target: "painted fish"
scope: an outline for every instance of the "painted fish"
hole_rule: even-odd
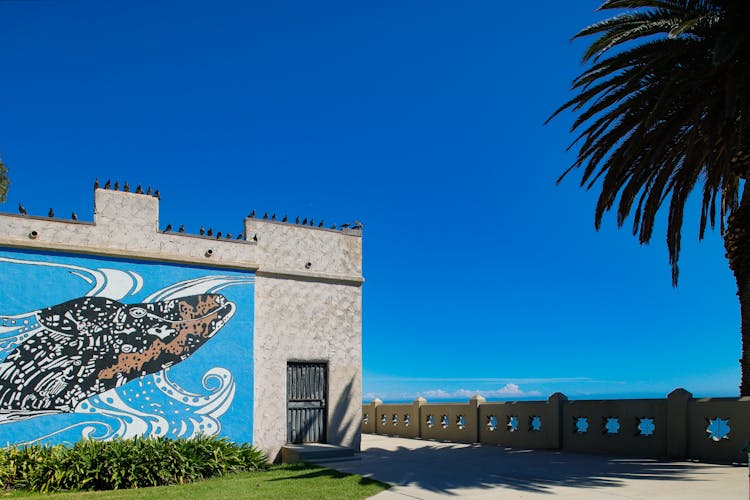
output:
[[[35,314],[41,329],[10,352],[0,364],[0,424],[46,414],[73,412],[81,401],[145,375],[160,371],[186,359],[219,331],[233,316],[236,306],[220,294],[202,294],[151,303],[126,304],[103,297],[83,297],[40,310]]]

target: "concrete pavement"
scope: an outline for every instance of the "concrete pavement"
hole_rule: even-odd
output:
[[[380,500],[428,499],[450,497],[506,499],[514,498],[548,498],[553,495],[573,499],[657,499],[678,498],[688,500],[748,499],[748,469],[744,466],[719,465],[690,462],[676,462],[557,452],[553,451],[511,449],[494,446],[434,442],[363,434],[361,461],[325,462],[326,467],[370,477],[393,485],[391,489],[371,498]]]

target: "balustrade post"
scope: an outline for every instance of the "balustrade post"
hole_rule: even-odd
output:
[[[472,442],[476,443],[480,443],[480,428],[481,424],[480,419],[480,413],[479,409],[481,405],[487,401],[482,395],[477,394],[471,398],[469,402],[474,413],[472,421],[476,424],[474,427],[474,434]]]
[[[667,456],[670,458],[688,458],[688,404],[693,394],[682,388],[678,388],[671,392],[667,397],[666,426],[667,448]]]
[[[567,396],[560,392],[556,392],[548,398],[548,403],[550,406],[550,412],[553,420],[548,428],[551,448],[563,449],[564,443],[565,422],[563,421],[564,411],[564,406],[568,400]]]
[[[412,404],[413,408],[413,414],[417,420],[416,435],[415,437],[421,439],[422,437],[422,431],[423,419],[421,409],[422,405],[426,404],[427,400],[423,397],[419,397],[414,400]]]

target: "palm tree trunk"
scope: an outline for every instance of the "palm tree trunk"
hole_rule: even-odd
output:
[[[750,187],[746,184],[743,188],[743,193],[738,207],[729,218],[724,240],[726,254],[730,268],[733,272],[736,280],[740,305],[742,349],[740,361],[741,375],[740,396],[750,396]]]

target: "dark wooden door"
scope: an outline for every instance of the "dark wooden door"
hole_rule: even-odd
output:
[[[287,439],[289,443],[326,443],[326,409],[327,387],[327,367],[325,363],[313,363],[289,362],[287,368]]]

